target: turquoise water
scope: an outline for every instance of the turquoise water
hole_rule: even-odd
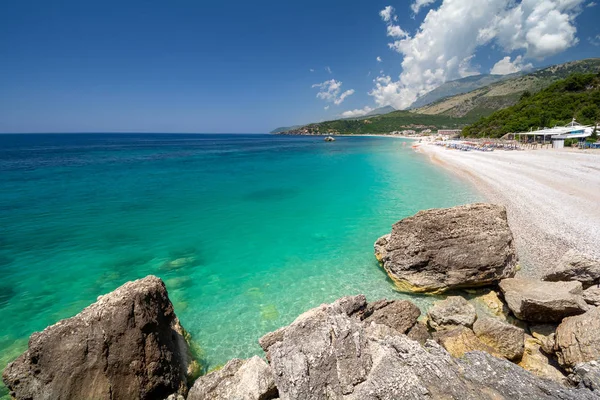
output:
[[[370,299],[407,297],[396,292],[373,258],[373,241],[390,230],[392,223],[423,208],[450,206],[478,199],[477,195],[463,182],[412,151],[409,143],[399,139],[368,137],[339,137],[335,143],[325,143],[320,137],[289,137],[258,135],[0,135],[0,355],[0,369],[26,347],[28,335],[75,313],[126,281],[154,274],[164,279],[178,316],[202,351],[203,362],[210,368],[234,357],[247,357],[261,352],[256,341],[263,334],[291,322],[301,312],[344,295],[363,293]],[[423,306],[428,298],[414,298]]]

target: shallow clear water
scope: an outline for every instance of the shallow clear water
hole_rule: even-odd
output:
[[[320,137],[290,137],[259,135],[93,135],[0,135],[0,368],[25,348],[28,335],[60,319],[74,315],[101,295],[130,280],[153,274],[164,278],[177,314],[202,351],[203,360],[209,367],[233,358],[261,354],[256,340],[263,334],[291,322],[301,312],[344,295],[363,293],[370,299],[407,297],[396,292],[373,258],[373,241],[390,230],[391,223],[425,208],[449,206],[476,200],[478,196],[461,180],[430,164],[426,157],[414,153],[405,140],[371,137],[339,137],[335,143],[325,143]],[[426,298],[414,298],[421,306],[430,301]]]

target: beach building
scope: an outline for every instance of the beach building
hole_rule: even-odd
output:
[[[542,143],[552,143],[552,148],[563,148],[566,139],[578,139],[579,141],[583,141],[593,134],[594,126],[585,126],[578,123],[573,119],[571,123],[563,127],[544,128],[533,131],[516,133],[512,134],[514,138],[520,141],[530,141]]]
[[[437,135],[439,136],[451,138],[460,137],[462,130],[458,129],[443,129],[437,131]]]

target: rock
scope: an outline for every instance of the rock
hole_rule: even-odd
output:
[[[281,338],[269,346],[272,370],[281,400],[301,399],[305,400],[322,399],[354,400],[415,399],[505,400],[518,398],[575,400],[596,398],[590,391],[566,388],[556,383],[539,378],[505,360],[497,359],[485,353],[473,352],[464,354],[464,359],[453,358],[449,353],[433,341],[429,341],[423,346],[392,328],[373,322],[360,321],[357,314],[349,315],[339,307],[325,305],[306,312],[277,335]]]
[[[425,344],[429,340],[432,338],[427,328],[426,323],[418,322],[408,331],[407,335],[409,338],[418,342],[421,344]]]
[[[472,299],[472,303],[476,306],[476,310],[481,310],[483,314],[495,317],[506,321],[508,319],[510,311],[506,305],[500,299],[495,291],[490,290],[485,293],[477,296]]]
[[[473,330],[476,336],[485,344],[492,347],[503,356],[510,360],[520,360],[523,355],[525,335],[523,329],[494,318],[484,318],[476,320],[473,326]]]
[[[558,382],[564,385],[568,383],[568,379],[561,371],[557,363],[542,352],[540,342],[532,337],[527,335],[524,344],[524,353],[518,365],[528,371],[542,378],[549,379],[553,381]]]
[[[461,326],[451,330],[440,331],[433,334],[434,339],[448,351],[453,357],[463,357],[467,352],[478,351],[484,351],[496,357],[503,358],[502,354],[498,352],[492,347],[483,342],[475,335],[473,331],[465,327]]]
[[[444,209],[435,209],[422,211],[413,216],[394,223],[391,235],[379,239],[375,246],[384,268],[390,277],[401,291],[440,293],[453,288],[479,287],[495,283],[502,279],[514,276],[517,259],[512,234],[508,226],[505,207],[489,204],[474,204]]]
[[[527,321],[538,322],[558,322],[566,317],[581,314],[589,309],[582,296],[583,290],[580,282],[545,282],[527,279],[520,279],[512,278],[501,281],[499,286],[503,293],[508,306],[518,319]]]
[[[71,318],[63,320],[30,337],[28,350],[7,367],[3,374],[4,381],[15,399],[163,399],[174,393],[185,395],[187,391],[187,380],[193,372],[194,363],[184,337],[185,333],[174,312],[164,284],[158,277],[150,276],[143,279],[127,283],[107,295],[99,297],[98,301]]]
[[[596,360],[600,359],[600,308],[595,307],[584,314],[564,319],[558,327],[556,331],[556,342],[555,347],[558,360],[561,365],[567,369],[571,368],[577,364]]]
[[[260,357],[256,356],[248,360],[232,359],[221,369],[198,378],[190,390],[187,400],[264,400],[275,399],[278,395],[271,369]]]
[[[595,392],[600,392],[600,362],[596,361],[592,361],[587,363],[581,363],[574,366],[573,371],[575,377],[576,377],[575,381],[580,384],[580,386],[586,387]]]
[[[600,286],[596,285],[583,290],[583,297],[586,302],[591,305],[596,306],[600,306]]]
[[[386,234],[378,239],[375,243],[374,246],[374,250],[375,256],[378,262],[382,263],[384,258],[387,254],[386,247],[390,238],[391,234]]]
[[[459,326],[472,327],[477,317],[475,307],[462,297],[458,296],[450,296],[444,300],[435,302],[432,308],[427,311],[428,323],[431,328],[435,330],[451,329]]]
[[[600,260],[591,259],[570,249],[562,258],[556,267],[544,275],[542,279],[546,281],[578,281],[582,283],[585,289],[595,284],[600,283]]]
[[[363,318],[366,323],[374,322],[385,325],[396,330],[400,333],[407,333],[416,323],[421,313],[419,308],[411,302],[394,300],[395,301],[381,300],[376,302],[368,304]]]

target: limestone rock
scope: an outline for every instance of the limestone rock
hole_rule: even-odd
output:
[[[538,322],[558,322],[566,317],[581,314],[589,309],[582,296],[583,290],[580,282],[543,282],[534,280],[512,278],[501,281],[499,286],[503,293],[508,306],[518,319],[527,321]]]
[[[556,331],[556,353],[559,363],[564,367],[568,369],[578,364],[600,359],[600,308],[596,307],[584,314],[564,319],[558,327]]]
[[[381,300],[367,305],[363,319],[367,323],[373,322],[385,325],[396,330],[400,333],[405,333],[415,325],[421,313],[419,307],[408,301],[402,301],[396,300],[392,301],[386,300]]]
[[[391,234],[386,234],[378,239],[375,243],[374,246],[374,250],[375,256],[378,262],[382,263],[384,258],[387,254],[387,252],[386,247],[390,238]]]
[[[519,360],[523,356],[524,348],[525,333],[522,329],[495,318],[483,318],[477,320],[473,326],[473,330],[476,336],[484,343],[492,347],[506,358],[510,360]]]
[[[418,322],[406,333],[409,338],[418,342],[421,344],[425,344],[429,340],[432,338],[427,328],[426,323]]]
[[[536,339],[527,335],[524,343],[525,345],[523,355],[518,365],[528,371],[542,378],[548,379],[563,384],[567,384],[568,380],[559,368],[558,364],[551,358],[542,352],[540,342]]]
[[[508,226],[505,208],[499,205],[485,204],[473,204],[444,209],[435,209],[422,211],[393,225],[391,236],[379,239],[375,247],[385,270],[401,291],[439,293],[454,288],[477,287],[495,283],[502,279],[514,276],[517,259],[512,234]]]
[[[583,290],[583,297],[586,302],[591,305],[596,306],[600,306],[600,286],[596,285]]]
[[[580,386],[586,387],[596,392],[600,392],[600,362],[596,361],[590,361],[592,362],[578,364],[573,368],[574,376],[577,378],[575,382],[580,384]]]
[[[491,316],[504,320],[508,320],[509,315],[510,311],[506,305],[502,301],[498,296],[496,292],[492,290],[488,290],[488,291],[484,293],[473,298],[472,301],[476,308],[476,310],[480,310],[483,314]]]
[[[462,297],[458,296],[450,296],[444,300],[435,302],[433,306],[427,311],[428,323],[430,327],[436,330],[451,329],[457,326],[461,326],[472,327],[477,317],[475,307]]]
[[[264,400],[275,399],[277,396],[277,390],[271,369],[260,357],[256,356],[248,360],[232,359],[221,369],[198,378],[190,390],[187,400]]]
[[[600,260],[591,259],[573,250],[569,250],[562,258],[556,267],[544,275],[542,279],[546,281],[578,281],[582,283],[585,288],[589,287],[600,282]]]
[[[185,395],[187,391],[187,380],[192,371],[193,362],[184,336],[184,332],[174,312],[164,284],[159,278],[150,276],[143,279],[127,283],[109,294],[99,297],[98,301],[71,318],[63,320],[30,337],[28,350],[6,368],[2,377],[15,399],[148,399],[165,398],[174,393]]]
[[[478,351],[483,351],[499,358],[503,358],[503,355],[490,346],[481,341],[470,329],[461,326],[454,329],[436,332],[433,335],[434,339],[440,344],[454,357],[463,357],[467,352]]]

